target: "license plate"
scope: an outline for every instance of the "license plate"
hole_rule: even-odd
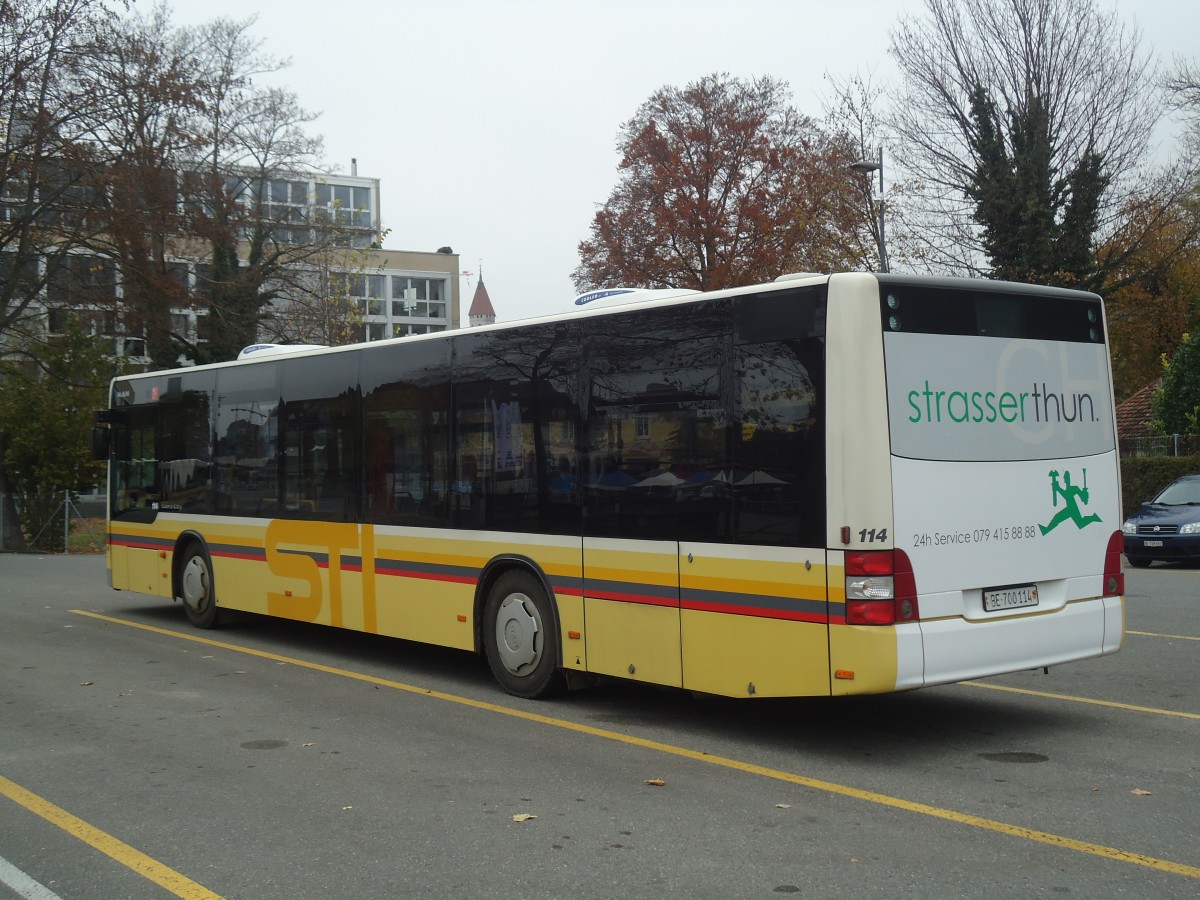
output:
[[[985,611],[995,611],[1034,606],[1038,605],[1038,593],[1036,585],[1013,585],[983,590],[983,607]]]
[[[1142,544],[1146,547],[1151,547],[1160,548],[1163,546],[1163,542],[1160,540],[1144,540]]]

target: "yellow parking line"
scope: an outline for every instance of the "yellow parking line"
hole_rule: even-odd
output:
[[[1191,636],[1166,634],[1138,631],[1126,630],[1125,634],[1182,640],[1196,641],[1200,641],[1200,636]]]
[[[144,877],[154,882],[176,896],[190,900],[220,899],[220,895],[214,893],[169,867],[4,777],[0,775],[0,793],[8,797],[16,803]]]
[[[1200,714],[1166,709],[1140,706],[1092,698],[1027,689],[974,681],[963,681],[962,685],[1038,697],[1099,706],[1158,715],[1200,720]]]
[[[1200,879],[1200,868],[1019,826],[792,773],[690,749],[457,695],[433,690],[189,634],[82,610],[71,610],[76,614],[244,654],[382,686],[583,734],[829,793],[1041,843],[1190,878]]]

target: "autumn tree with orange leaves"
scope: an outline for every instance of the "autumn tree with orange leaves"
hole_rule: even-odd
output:
[[[619,143],[622,154],[619,182],[593,220],[590,237],[579,244],[580,262],[572,277],[578,291],[613,285],[711,290],[770,280],[785,272],[842,269],[860,257],[862,220],[854,180],[847,171],[851,153],[791,106],[787,83],[766,76],[748,81],[712,73],[682,89],[666,85],[649,98],[621,129]]]

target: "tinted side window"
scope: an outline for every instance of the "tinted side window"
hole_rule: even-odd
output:
[[[276,516],[280,503],[279,473],[277,461],[279,422],[279,362],[271,361],[217,370],[217,415],[216,419],[214,499],[217,512],[225,515]]]
[[[159,495],[158,440],[158,410],[155,404],[124,407],[113,423],[111,461],[111,519],[139,522],[152,522],[157,514]]]
[[[364,517],[366,522],[445,528],[449,523],[450,469],[450,342],[439,340],[370,348],[362,352],[361,379],[363,398]]]
[[[568,322],[513,330],[460,335],[454,338],[455,467],[452,509],[455,527],[578,534],[580,509],[576,387],[579,352],[576,323]]]
[[[210,370],[170,376],[157,404],[159,412],[159,457],[160,509],[204,514],[214,512],[213,489],[213,396],[215,388],[215,373]]]
[[[738,543],[789,546],[820,546],[824,543],[825,483],[824,293],[820,288],[739,298],[736,320],[737,334],[736,361],[737,381],[733,465],[730,471],[735,517],[735,539]]]
[[[585,349],[587,444],[585,533],[596,536],[668,540],[683,538],[723,542],[731,538],[731,496],[720,473],[729,466],[730,303],[720,301],[604,316],[586,324]]]
[[[282,406],[279,417],[279,495],[271,514],[276,516],[337,521],[356,521],[358,517],[359,491],[358,402],[358,352],[340,352],[323,356],[280,361]],[[261,503],[264,513],[268,512],[269,497]]]

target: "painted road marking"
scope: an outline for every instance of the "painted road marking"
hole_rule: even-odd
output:
[[[1166,709],[1140,706],[1112,701],[1069,695],[974,681],[965,681],[958,684],[974,687],[1038,697],[1099,706],[1136,712],[1189,719],[1200,720],[1200,714]]]
[[[153,858],[88,823],[10,780],[0,775],[0,792],[18,804],[156,884],[178,897],[192,900],[220,900],[220,895],[214,893]]]
[[[1166,634],[1138,631],[1126,630],[1125,634],[1172,639],[1194,641],[1200,641],[1200,636],[1193,636]]]
[[[8,887],[23,900],[62,900],[59,896],[0,856],[0,883]]]
[[[513,708],[299,659],[83,610],[70,610],[75,614],[252,656],[377,685],[587,735],[825,792],[969,826],[1172,874],[1200,879],[1200,868],[1136,853],[899,798],[690,749]]]

